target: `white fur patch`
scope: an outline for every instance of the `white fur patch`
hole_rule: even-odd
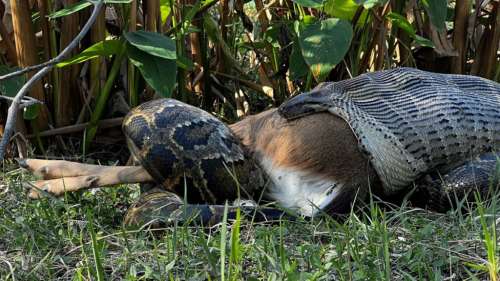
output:
[[[271,199],[275,200],[285,208],[294,209],[301,214],[307,216],[314,216],[320,210],[325,208],[339,193],[342,188],[342,184],[330,180],[324,179],[306,172],[289,168],[276,167],[270,159],[263,158],[260,162],[262,167],[268,175],[271,181],[271,186],[268,187],[267,194]]]

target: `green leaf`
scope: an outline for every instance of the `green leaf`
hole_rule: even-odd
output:
[[[323,81],[332,69],[343,59],[349,48],[353,35],[351,24],[347,21],[339,19],[330,18],[314,24],[307,25],[298,37],[303,57],[306,62],[309,66],[313,74],[319,81]]]
[[[124,35],[128,42],[139,49],[151,55],[158,57],[172,60],[176,60],[176,48],[175,41],[168,37],[155,32],[149,32],[140,30],[142,31],[130,32],[124,34]]]
[[[324,9],[326,13],[333,17],[342,19],[351,20],[355,14],[359,6],[354,0],[327,0],[324,5]]]
[[[420,46],[434,48],[434,45],[432,41],[416,34],[416,31],[409,21],[406,18],[399,14],[391,12],[386,17],[391,20],[392,23],[399,28],[400,28],[406,32],[411,38],[413,38],[415,43]]]
[[[20,75],[6,80],[0,81],[0,94],[3,95],[11,97],[15,97],[18,92],[26,82],[25,76],[24,75]],[[20,69],[18,68],[9,68],[8,66],[4,65],[0,65],[0,75],[4,75]]]
[[[81,1],[68,6],[53,13],[49,15],[48,16],[49,19],[53,19],[70,15],[86,8],[97,2],[98,1],[93,1],[89,0],[87,1]],[[132,2],[132,0],[105,0],[104,3],[107,4],[124,4]]]
[[[377,6],[380,6],[386,3],[389,0],[356,0],[357,3],[361,5],[366,9],[371,9]]]
[[[63,61],[55,65],[60,68],[70,65],[76,64],[102,56],[106,57],[117,54],[121,50],[122,42],[119,40],[105,40],[107,41],[102,41],[95,44],[86,49],[79,54],[73,57]]]
[[[417,35],[416,34],[414,40],[417,45],[424,47],[429,47],[433,48],[435,47],[434,43],[430,40],[421,36]]]
[[[412,37],[415,37],[416,33],[415,29],[407,19],[401,15],[397,13],[391,12],[386,17],[391,20],[392,24],[403,30],[409,35]]]
[[[302,55],[298,42],[294,42],[294,43],[290,57],[290,63],[289,67],[290,73],[290,78],[292,81],[300,79],[307,75],[308,71],[308,66],[305,61]]]
[[[292,1],[304,7],[315,8],[321,8],[323,5],[324,0],[294,0]]]
[[[107,4],[125,4],[130,3],[134,0],[104,0],[104,3]],[[97,0],[89,0],[90,2],[97,3]]]
[[[137,67],[148,84],[156,91],[164,97],[170,97],[174,88],[176,80],[177,65],[175,60],[161,58],[150,54],[129,44],[127,47],[128,56],[131,62]]]
[[[160,0],[160,10],[161,20],[162,24],[165,24],[167,18],[171,11],[170,0]]]
[[[39,113],[40,109],[40,104],[37,103],[24,108],[23,113],[23,118],[26,120],[32,120],[36,119]]]
[[[49,15],[48,16],[49,19],[53,19],[66,16],[77,12],[86,8],[93,5],[92,4],[92,3],[88,1],[82,1],[77,3],[70,5],[65,8],[59,10]]]
[[[265,42],[259,41],[256,41],[252,42],[240,42],[236,44],[236,47],[239,48],[245,49],[247,50],[262,49],[266,48],[269,45]]]
[[[445,22],[447,14],[447,4],[448,6],[447,0],[422,0],[421,2],[429,15],[431,22],[435,28],[442,31],[445,26]]]
[[[189,58],[182,56],[178,56],[176,60],[176,62],[177,66],[184,69],[188,71],[190,71],[194,69],[194,63]]]

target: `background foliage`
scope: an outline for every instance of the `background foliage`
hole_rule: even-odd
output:
[[[36,148],[35,153],[57,155],[68,148],[64,143],[70,135],[72,151],[86,153],[92,143],[121,142],[120,134],[111,129],[96,137],[98,126],[115,127],[121,123],[116,117],[122,116],[132,107],[155,96],[172,97],[201,107],[230,122],[280,103],[290,95],[309,90],[320,82],[342,80],[365,72],[401,66],[416,67],[430,71],[478,75],[500,81],[500,24],[499,1],[485,0],[325,0],[273,0],[269,1],[219,0],[107,0],[107,7],[72,58],[58,64],[58,68],[31,92],[32,96],[43,101],[45,106],[29,108],[24,112],[25,127],[21,121],[17,131],[29,138]],[[91,2],[71,0],[3,1],[3,18],[0,29],[3,40],[0,49],[3,53],[1,71],[6,73],[17,67],[36,64],[55,56],[72,39],[89,16]],[[0,82],[0,94],[13,96],[25,78]]]

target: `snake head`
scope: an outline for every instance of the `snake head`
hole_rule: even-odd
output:
[[[331,93],[325,89],[318,89],[310,92],[304,93],[298,95],[293,97],[281,105],[278,110],[280,114],[284,117],[289,120],[298,118],[315,113],[320,112],[327,111],[331,104]]]

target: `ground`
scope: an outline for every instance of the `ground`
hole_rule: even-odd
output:
[[[210,228],[179,225],[153,231],[123,228],[121,221],[127,207],[138,195],[138,186],[128,185],[102,191],[72,194],[60,199],[46,198],[37,201],[26,199],[26,188],[21,185],[29,180],[30,176],[16,168],[9,172],[4,172],[0,194],[0,280],[243,280],[487,280],[498,274],[499,264],[495,224],[500,223],[500,201],[499,197],[472,210],[454,211],[442,214],[401,206],[389,206],[379,203],[368,204],[340,221],[325,217],[310,220],[284,221],[271,225],[256,224],[245,220],[229,222]]]

